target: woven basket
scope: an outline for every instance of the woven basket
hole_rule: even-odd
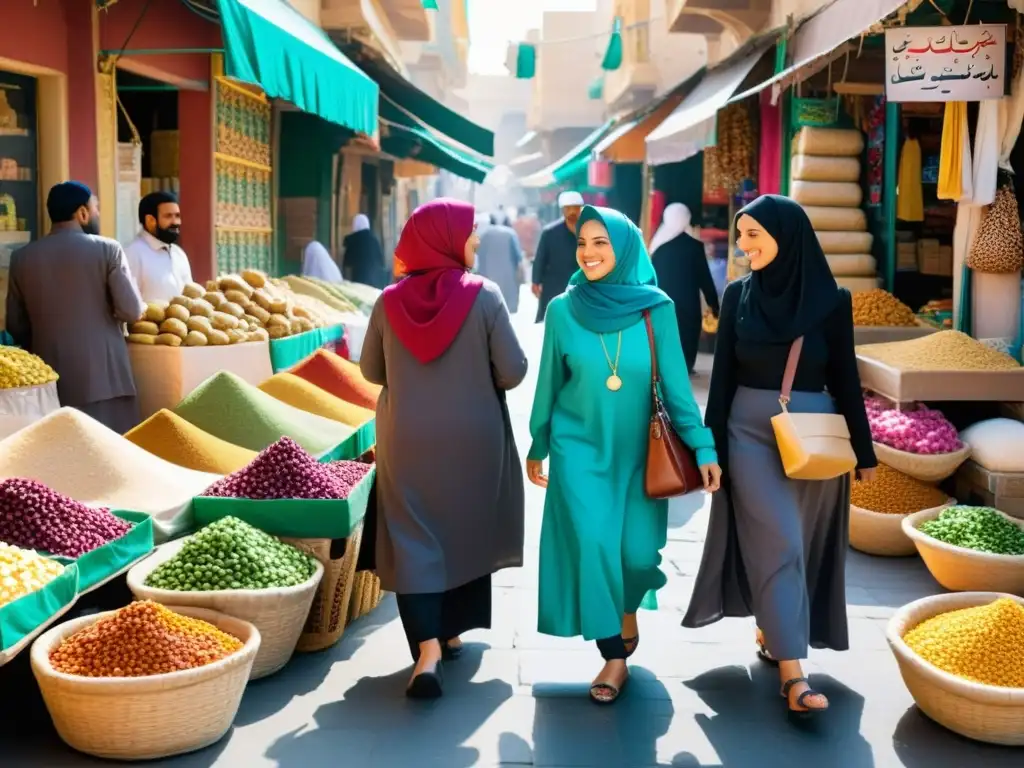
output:
[[[958,734],[974,740],[995,744],[1017,746],[1024,745],[1024,690],[992,686],[968,681],[940,670],[915,654],[902,639],[905,633],[927,619],[946,612],[987,604],[1001,597],[1009,597],[1024,605],[1024,599],[1007,594],[982,592],[967,592],[926,597],[900,608],[888,623],[887,640],[899,666],[905,684],[921,711],[933,720]]]
[[[892,514],[875,512],[850,504],[850,544],[854,549],[870,555],[892,557],[902,557],[916,554],[917,549],[914,543],[903,530],[902,522],[907,514]],[[940,511],[956,503],[956,499],[949,499],[946,503],[933,509]]]
[[[353,621],[368,614],[379,606],[384,594],[381,588],[381,581],[374,571],[365,570],[356,573],[352,601],[349,613],[349,621]]]
[[[990,554],[948,544],[926,535],[917,529],[921,524],[938,516],[940,508],[915,513],[904,518],[902,524],[904,532],[915,544],[927,568],[938,583],[948,590],[960,592],[1004,592],[1014,594],[1024,594],[1024,556]],[[1024,527],[1024,520],[1019,520],[999,512],[1003,517],[1019,526]]]
[[[971,455],[971,447],[965,443],[960,450],[951,453],[937,454],[916,454],[895,449],[878,442],[873,442],[877,460],[900,472],[927,483],[938,483],[953,475],[956,471]]]
[[[307,613],[303,618],[301,630],[296,650],[303,652],[317,652],[331,647],[337,643],[343,635],[348,619],[353,590],[355,570],[361,544],[363,527],[361,521],[344,542],[344,550],[340,557],[331,558],[332,539],[281,539],[286,542],[306,552],[318,560],[324,570],[324,577],[314,595]]]
[[[250,622],[258,629],[262,637],[262,644],[252,668],[251,679],[256,679],[270,675],[284,667],[293,654],[317,588],[323,576],[323,567],[319,562],[313,576],[305,583],[292,587],[255,590],[248,589],[184,592],[152,588],[145,585],[145,580],[156,567],[170,559],[181,549],[187,538],[164,546],[131,569],[127,576],[128,587],[137,599],[150,600],[166,605],[183,605],[209,609]]]
[[[49,661],[50,652],[70,635],[113,613],[107,612],[75,619],[52,628],[38,638],[31,648],[31,665],[53,723],[62,740],[78,751],[101,758],[123,760],[152,760],[202,749],[220,740],[230,728],[236,716],[261,640],[259,631],[250,623],[212,611],[189,607],[167,606],[178,613],[207,621],[245,642],[241,650],[223,659],[199,668],[139,678],[86,678],[55,671]]]

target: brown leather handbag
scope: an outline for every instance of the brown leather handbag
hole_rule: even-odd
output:
[[[683,442],[674,429],[660,393],[659,386],[661,382],[657,360],[654,333],[649,311],[643,312],[649,344],[651,359],[651,393],[652,401],[647,458],[645,474],[645,493],[649,498],[666,499],[686,494],[704,488],[703,479],[696,462],[695,455]]]

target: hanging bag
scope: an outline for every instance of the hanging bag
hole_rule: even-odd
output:
[[[1018,207],[1011,182],[1007,181],[1000,186],[992,203],[985,214],[965,263],[973,270],[984,273],[999,274],[1010,274],[1020,272],[1024,263],[1024,238],[1022,234]]]
[[[648,497],[656,499],[665,499],[683,495],[703,488],[703,477],[697,465],[694,453],[679,437],[672,424],[660,393],[660,376],[658,367],[654,333],[649,312],[644,310],[643,314],[649,343],[651,360],[651,393],[652,401],[647,458],[645,474],[645,492]]]
[[[787,361],[779,401],[783,412],[770,418],[786,477],[798,480],[830,480],[850,472],[856,467],[856,457],[851,444],[848,426],[844,417],[837,414],[805,413],[790,413],[788,409],[794,380],[803,343],[803,337],[799,337],[792,344]]]

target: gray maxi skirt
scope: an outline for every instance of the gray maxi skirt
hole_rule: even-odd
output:
[[[806,658],[809,646],[840,651],[849,649],[845,591],[845,561],[848,543],[850,475],[827,481],[798,481],[785,477],[770,420],[780,409],[777,391],[739,387],[729,413],[726,482],[714,497],[701,565],[683,627],[698,628],[727,617],[755,616],[769,652],[775,659],[794,660]],[[834,401],[827,393],[792,392],[791,412],[835,413]]]

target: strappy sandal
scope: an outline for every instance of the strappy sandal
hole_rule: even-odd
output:
[[[638,647],[640,639],[639,635],[631,638],[623,638],[623,643],[626,650],[626,658],[630,657],[634,654]]]
[[[793,686],[803,683],[810,683],[806,677],[798,677],[786,681],[782,687],[780,695],[787,700],[787,705],[789,716],[803,719],[808,718],[817,714],[827,711],[828,705],[821,707],[809,707],[804,703],[807,698],[814,696],[824,696],[824,695],[810,687],[799,695],[795,703],[799,707],[803,707],[803,709],[793,709],[789,704],[789,694]]]
[[[777,667],[779,663],[769,652],[764,642],[762,633],[759,631],[756,637],[757,652],[756,653],[757,657],[763,662],[771,666]]]
[[[629,680],[628,672],[619,688],[607,682],[599,682],[595,683],[590,687],[589,694],[591,700],[596,704],[604,706],[613,704],[617,701]],[[605,692],[609,692],[610,696],[606,698],[600,695]]]

